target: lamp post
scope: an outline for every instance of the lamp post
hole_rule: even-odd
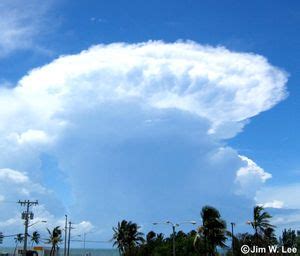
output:
[[[85,256],[86,254],[86,235],[89,234],[97,232],[95,231],[88,231],[90,232],[85,232],[83,235],[83,245]]]
[[[29,225],[28,224],[28,228],[39,223],[47,223],[47,221],[45,220],[40,220],[42,221],[37,221]]]
[[[65,215],[65,227],[64,232],[65,230],[64,243],[64,256],[68,255],[67,254],[67,229],[68,221],[67,223],[68,217],[69,216]]]
[[[68,235],[68,241],[67,256],[71,255],[70,254],[70,248],[71,234],[72,224],[74,224],[70,221],[69,220]]]
[[[173,256],[176,256],[176,243],[175,239],[176,231],[176,227],[178,227],[182,224],[191,224],[195,225],[197,223],[194,221],[186,221],[179,223],[174,223],[170,221],[165,221],[167,222],[156,222],[152,224],[155,225],[164,224],[171,225],[172,227],[172,236],[173,252]]]

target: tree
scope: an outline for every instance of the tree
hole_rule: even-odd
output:
[[[40,239],[40,235],[38,231],[34,231],[31,236],[32,248],[34,244],[39,244]]]
[[[47,230],[49,234],[49,238],[48,238],[46,243],[51,244],[52,246],[50,253],[50,256],[54,256],[58,248],[58,244],[62,241],[61,232],[59,225],[52,230],[52,233],[48,228]]]
[[[253,210],[253,221],[249,221],[249,222],[254,230],[255,233],[254,234],[256,244],[258,244],[258,240],[262,240],[263,236],[265,232],[268,228],[272,228],[272,230],[275,226],[270,224],[270,219],[273,217],[267,212],[263,210],[265,209],[261,206],[255,206]]]
[[[15,238],[14,237],[15,243],[14,255],[16,255],[16,252],[18,244],[21,244],[24,240],[24,235],[22,234],[17,234]]]
[[[226,255],[230,256],[234,255],[235,256],[241,256],[245,255],[241,252],[241,247],[244,245],[249,245],[247,246],[252,247],[253,243],[253,235],[252,235],[248,233],[239,233],[234,236],[233,235],[234,242],[234,246],[233,251],[231,250],[228,251]]]
[[[275,233],[275,229],[271,227],[269,227],[264,230],[263,240],[264,246],[274,245],[278,243]]]
[[[228,247],[225,245],[226,237],[226,222],[222,219],[218,210],[213,207],[209,206],[204,206],[201,212],[202,222],[202,226],[198,228],[194,243],[196,246],[197,240],[204,240],[205,249],[205,253],[209,255],[216,255],[216,247],[218,246],[222,248]]]
[[[163,234],[157,234],[151,230],[146,236],[146,241],[142,244],[137,246],[137,256],[155,256],[170,255],[172,248],[172,239],[173,233],[170,237],[164,238]],[[180,230],[176,234],[176,256],[194,256],[203,255],[200,251],[198,252],[194,246],[193,241],[197,231],[192,230],[188,234]]]
[[[287,229],[289,230],[284,229],[284,231],[282,233],[282,237],[280,239],[280,244],[285,247],[287,248],[291,248],[296,247],[297,241],[296,233],[295,230]]]
[[[114,241],[113,245],[118,247],[120,254],[126,256],[131,256],[136,254],[136,247],[144,242],[143,233],[139,232],[140,227],[137,224],[130,221],[128,223],[126,220],[122,220],[122,223],[118,222],[118,226],[113,228],[114,233],[112,238]]]
[[[147,244],[151,243],[155,241],[156,233],[154,231],[150,231],[146,236],[146,240]]]

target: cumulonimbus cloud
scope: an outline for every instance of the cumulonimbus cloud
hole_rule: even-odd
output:
[[[269,109],[286,97],[287,73],[271,65],[264,57],[254,54],[232,52],[222,47],[203,46],[193,42],[164,43],[151,41],[146,43],[98,45],[75,55],[63,56],[44,66],[32,70],[18,82],[15,88],[1,90],[0,99],[0,158],[1,168],[10,168],[25,171],[39,177],[51,172],[53,177],[63,173],[73,197],[71,207],[78,216],[84,215],[100,224],[113,222],[122,217],[136,217],[142,220],[166,216],[173,211],[182,216],[189,217],[188,212],[198,212],[200,203],[215,203],[220,205],[227,200],[235,200],[235,186],[238,179],[240,194],[246,194],[253,181],[260,186],[271,176],[248,158],[241,159],[236,151],[224,145],[223,139],[235,136],[243,127],[249,118]],[[209,190],[217,179],[222,184],[213,191]],[[94,212],[88,211],[96,199],[102,202],[93,206]],[[18,156],[21,161],[14,161]]]
[[[227,128],[228,132],[234,126],[272,107],[286,96],[285,85],[288,77],[285,72],[269,64],[267,60],[261,56],[253,54],[232,52],[222,47],[215,48],[194,43],[180,43],[166,44],[162,42],[149,42],[140,44],[124,44],[98,45],[76,55],[61,57],[49,64],[32,71],[20,81],[18,86],[15,90],[15,97],[20,97],[29,109],[39,107],[42,111],[41,115],[49,118],[68,106],[69,102],[81,104],[81,100],[87,100],[90,105],[105,101],[130,100],[142,101],[153,107],[160,108],[174,108],[190,112],[205,118],[212,122],[211,132],[215,132],[218,127]]]

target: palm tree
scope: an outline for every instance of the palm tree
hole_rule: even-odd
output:
[[[209,206],[204,206],[202,209],[201,213],[202,221],[202,226],[198,228],[196,236],[194,242],[195,245],[198,240],[204,240],[206,255],[216,255],[216,247],[218,246],[223,248],[227,246],[225,245],[226,237],[226,225],[225,221],[221,218],[219,211],[213,207]]]
[[[40,235],[38,231],[34,231],[31,236],[32,247],[31,245],[32,248],[34,244],[39,244],[40,239]]]
[[[113,236],[112,240],[114,240],[114,241],[113,245],[118,247],[120,254],[126,256],[131,256],[135,254],[135,250],[136,246],[137,246],[144,242],[143,233],[139,232],[139,228],[140,228],[137,224],[130,221],[128,223],[126,220],[122,220],[122,223],[118,222],[118,226],[113,228],[114,233]]]
[[[278,241],[277,240],[275,232],[275,229],[271,227],[269,227],[265,229],[264,232],[263,240],[265,245],[267,246],[269,245],[273,245],[277,244]]]
[[[22,234],[17,234],[15,238],[14,237],[15,243],[14,256],[16,255],[16,252],[18,244],[21,244],[24,240],[24,235]]]
[[[48,228],[47,230],[49,234],[49,238],[48,238],[46,243],[51,244],[52,246],[50,253],[50,256],[54,256],[58,248],[58,244],[62,241],[61,234],[61,230],[59,226],[56,226],[52,231],[52,233]]]
[[[251,224],[252,228],[253,228],[255,233],[254,233],[256,245],[258,243],[258,239],[261,239],[265,233],[266,230],[270,228],[272,228],[272,230],[275,226],[270,224],[270,220],[272,217],[268,212],[264,211],[264,207],[262,206],[255,206],[253,210],[253,221],[249,221],[248,224]]]
[[[156,237],[156,233],[154,231],[150,231],[146,236],[146,240],[147,244],[153,242],[154,241]]]

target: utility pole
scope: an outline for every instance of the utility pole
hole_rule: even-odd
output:
[[[69,224],[69,228],[68,232],[69,230],[68,239],[68,245],[67,256],[71,255],[70,254],[70,243],[71,233],[72,225],[71,227],[72,223],[70,221]]]
[[[28,211],[30,210],[30,206],[33,206],[38,205],[38,201],[31,201],[29,200],[21,201],[20,200],[16,203],[19,203],[21,206],[25,206],[26,207],[26,211],[22,212],[22,219],[26,220],[25,221],[24,224],[25,228],[24,235],[24,241],[23,252],[22,254],[26,256],[27,249],[27,245],[28,231],[29,219],[31,219],[32,220],[34,216],[32,212]]]
[[[65,215],[65,230],[64,245],[64,256],[67,256],[67,231],[68,227],[67,226],[68,224],[67,219],[67,215]]]
[[[176,227],[173,223],[172,227],[173,235],[172,239],[173,249],[173,256],[176,256],[176,253],[175,240],[176,233],[175,228]]]
[[[88,233],[84,233],[83,235],[84,237],[83,238],[83,242],[84,252],[85,252],[86,238],[86,234]]]
[[[231,227],[232,241],[232,255],[234,255],[234,229],[235,223],[233,222],[231,222]]]

